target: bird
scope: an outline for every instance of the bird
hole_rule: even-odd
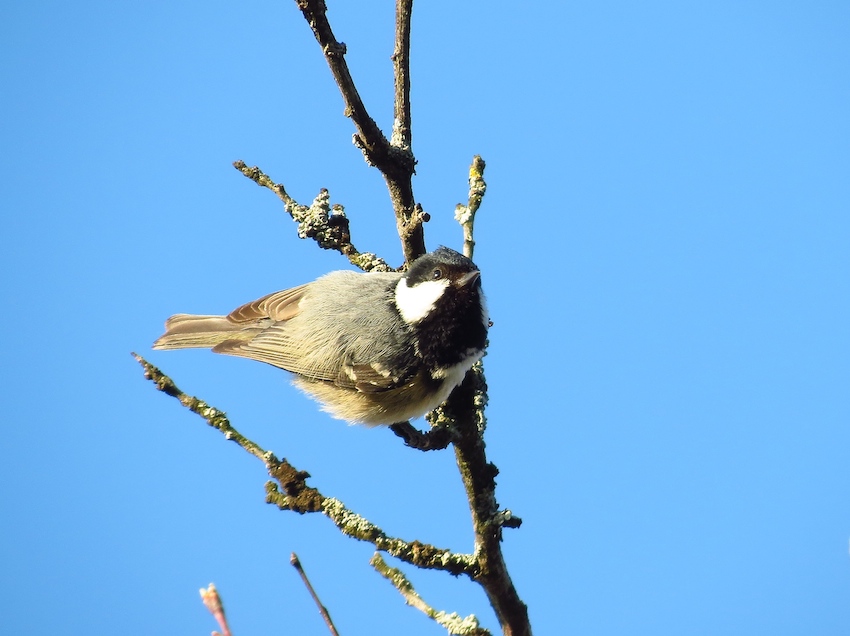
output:
[[[474,364],[484,355],[490,321],[478,267],[468,257],[443,246],[414,260],[405,272],[375,272],[333,271],[309,283],[273,293],[238,307],[226,316],[178,314],[167,319],[164,334],[154,342],[153,349],[211,348],[212,352],[253,359],[291,372],[294,385],[320,403],[322,409],[337,419],[369,426],[392,425],[423,416],[444,402]]]

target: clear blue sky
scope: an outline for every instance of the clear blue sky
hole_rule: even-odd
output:
[[[539,635],[850,634],[850,255],[850,5],[843,2],[544,2],[421,2],[415,7],[413,83],[417,198],[431,214],[427,245],[461,245],[452,208],[466,196],[466,171],[474,153],[486,158],[489,189],[477,223],[477,254],[494,321],[486,366],[491,392],[487,451],[500,470],[498,497],[526,523],[504,537],[507,562]],[[0,627],[3,634],[206,634],[215,626],[198,599],[197,588],[216,581],[238,634],[326,634],[287,558],[297,551],[343,634],[442,634],[368,567],[371,547],[342,538],[326,518],[281,513],[263,503],[263,467],[144,380],[129,351],[145,353],[186,389],[228,412],[238,429],[313,475],[312,483],[396,535],[469,552],[469,515],[451,453],[423,454],[404,449],[389,431],[349,427],[325,417],[272,367],[202,352],[150,352],[149,347],[172,312],[223,313],[248,300],[346,266],[344,259],[298,239],[278,200],[230,167],[237,158],[258,165],[304,203],[324,187],[348,209],[357,247],[401,261],[385,187],[350,142],[352,128],[316,43],[293,2],[84,2],[6,2],[0,11],[0,131],[3,433],[0,442]],[[329,1],[331,18],[368,108],[385,129],[391,124],[392,3]],[[483,595],[466,581],[404,568],[427,601],[496,626]]]

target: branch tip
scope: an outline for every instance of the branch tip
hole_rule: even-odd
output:
[[[220,636],[232,636],[229,628],[220,596],[214,584],[210,583],[208,588],[201,588],[199,591],[203,603],[210,613],[213,615],[222,631]]]
[[[291,552],[290,562],[299,574],[300,578],[310,594],[332,636],[339,636],[339,635],[326,608],[321,602],[318,596],[309,580],[303,567],[295,552]]]
[[[458,204],[455,210],[455,218],[461,225],[464,239],[463,254],[469,258],[473,257],[475,242],[473,237],[475,216],[481,204],[483,197],[486,192],[486,183],[483,178],[483,174],[486,164],[480,155],[475,155],[469,168],[469,186],[468,201],[466,205]]]
[[[412,584],[402,571],[387,564],[377,551],[370,560],[370,565],[396,588],[403,597],[407,604],[417,609],[448,630],[448,634],[463,636],[491,636],[490,632],[480,627],[478,620],[473,614],[464,618],[456,613],[448,613],[434,609],[423,600],[415,590]]]

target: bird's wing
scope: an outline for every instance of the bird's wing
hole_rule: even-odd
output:
[[[292,319],[299,311],[299,304],[308,286],[307,284],[285,290],[275,292],[237,308],[226,317],[229,321],[239,324],[246,324],[270,319],[277,322]]]
[[[401,386],[413,376],[418,368],[413,357],[391,366],[387,356],[377,356],[369,362],[352,360],[348,352],[344,351],[335,355],[329,352],[324,355],[316,355],[312,352],[305,351],[290,337],[285,328],[276,325],[270,327],[249,341],[228,340],[214,347],[213,352],[258,360],[297,374],[309,380],[330,382],[340,387],[371,393],[393,389]]]
[[[237,325],[243,325],[254,334],[249,338],[233,338],[217,344],[212,350],[217,353],[248,358],[267,363],[283,369],[298,373],[298,362],[301,357],[298,345],[287,333],[286,323],[300,313],[299,305],[309,285],[305,284],[297,287],[272,293],[234,309],[226,318],[230,322]]]
[[[302,343],[293,338],[285,323],[299,314],[299,305],[308,285],[293,288],[273,293],[235,309],[227,316],[227,320],[236,324],[255,325],[261,329],[250,340],[234,338],[217,344],[212,350],[217,353],[248,358],[269,364],[300,375],[309,380],[329,382],[341,387],[354,389],[364,392],[380,392],[401,386],[414,375],[418,368],[412,354],[401,361],[391,359],[388,351],[363,349],[354,342],[343,346],[342,352],[333,348],[343,340],[338,334],[329,334],[328,342],[316,349],[309,349]]]

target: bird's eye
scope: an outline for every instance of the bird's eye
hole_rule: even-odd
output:
[[[443,273],[441,269],[439,268],[435,268],[432,273],[432,277],[434,280],[438,280],[442,278],[443,277]]]

